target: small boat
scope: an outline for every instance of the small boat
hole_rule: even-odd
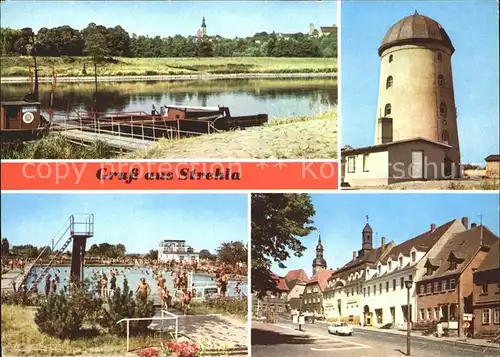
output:
[[[35,100],[31,100],[30,96],[26,96],[20,100],[11,100],[1,101],[0,120],[0,131],[2,140],[2,144],[18,141],[25,141],[34,139],[40,136],[49,127],[49,122],[41,114],[41,103]]]
[[[268,121],[268,114],[261,114],[242,116],[232,116],[228,107],[221,106],[215,107],[204,107],[173,105],[163,105],[158,112],[153,104],[151,113],[140,112],[94,113],[83,111],[77,112],[77,117],[70,121],[81,126],[82,130],[105,132],[111,132],[118,135],[129,134],[133,136],[149,138],[155,140],[160,137],[175,138],[233,130],[262,125]]]

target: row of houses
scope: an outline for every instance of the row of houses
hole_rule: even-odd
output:
[[[331,321],[342,321],[351,324],[390,328],[406,328],[408,314],[414,329],[433,329],[439,321],[447,334],[460,336],[465,329],[476,337],[492,335],[500,331],[500,247],[498,237],[483,225],[469,224],[467,217],[447,222],[439,226],[432,223],[426,231],[399,244],[382,237],[380,247],[373,247],[373,231],[368,222],[362,232],[362,249],[353,252],[352,259],[339,269],[319,268],[310,280],[302,269],[289,272],[285,277],[276,277],[278,284],[278,292],[260,301],[258,310],[253,314],[262,314],[269,310],[286,314],[301,312],[323,317]],[[274,297],[279,296],[279,303]],[[275,302],[281,307],[276,307]]]

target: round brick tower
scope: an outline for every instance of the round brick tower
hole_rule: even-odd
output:
[[[387,32],[378,51],[381,61],[379,90],[375,136],[375,145],[387,142],[411,139],[419,137],[438,142],[446,143],[452,147],[447,153],[449,161],[460,164],[459,142],[451,63],[451,57],[455,50],[448,35],[441,25],[432,19],[416,12],[412,15],[404,18],[391,27]]]

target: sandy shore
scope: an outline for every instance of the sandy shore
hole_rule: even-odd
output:
[[[163,139],[154,144],[151,148],[126,154],[125,158],[140,159],[199,159],[203,160],[212,159],[266,159],[270,160],[283,159],[337,159],[337,121],[336,114],[332,114],[329,118],[314,119],[294,122],[273,123],[263,126],[240,131],[225,132],[178,140],[169,140]]]

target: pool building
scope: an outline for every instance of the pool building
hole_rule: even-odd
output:
[[[185,240],[164,240],[159,243],[158,252],[158,258],[159,262],[174,261],[181,261],[185,260],[190,261],[199,261],[199,253],[195,252],[191,246],[187,245]]]

